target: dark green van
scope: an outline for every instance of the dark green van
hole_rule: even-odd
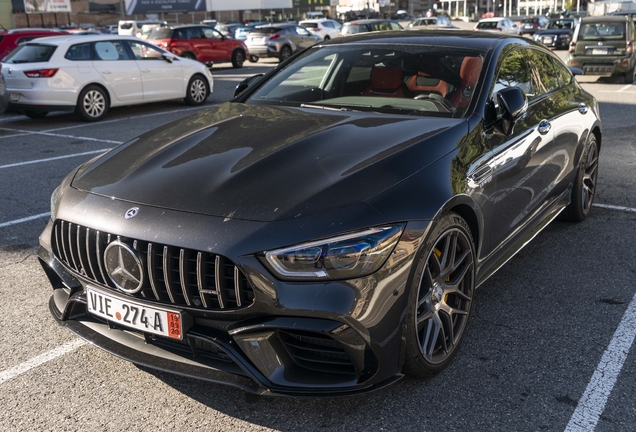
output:
[[[586,75],[617,75],[624,76],[626,83],[633,83],[635,77],[636,55],[633,50],[636,40],[634,21],[625,16],[600,16],[583,18],[576,29],[569,49],[568,66],[582,69]]]

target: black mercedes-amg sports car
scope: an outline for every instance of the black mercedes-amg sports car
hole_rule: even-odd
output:
[[[68,175],[51,197],[51,220],[40,238],[40,261],[54,288],[49,307],[55,320],[98,347],[140,365],[235,386],[257,393],[318,396],[356,393],[380,388],[406,375],[426,378],[444,369],[457,352],[469,322],[476,288],[557,216],[577,222],[585,219],[593,203],[602,133],[597,103],[575,80],[571,73],[552,52],[528,39],[483,33],[438,30],[433,32],[382,32],[333,40],[300,52],[264,76],[241,82],[234,100],[199,112],[146,133],[86,163]]]

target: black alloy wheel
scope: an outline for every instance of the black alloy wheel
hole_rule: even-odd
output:
[[[242,67],[245,60],[245,55],[243,51],[239,49],[238,49],[236,50],[235,50],[232,56],[232,64],[234,68],[240,68]]]
[[[571,202],[563,211],[560,215],[560,219],[572,222],[581,222],[586,219],[593,204],[598,176],[598,163],[599,151],[596,136],[592,133],[590,133],[575,179],[571,195]]]
[[[330,36],[328,35],[326,35],[323,40],[326,41],[330,40]]]
[[[190,80],[188,84],[185,100],[187,104],[192,106],[196,106],[204,104],[209,94],[209,89],[208,84],[206,79],[200,75],[194,75]]]
[[[101,120],[107,112],[109,108],[109,101],[108,96],[103,88],[95,85],[88,85],[80,94],[76,107],[75,112],[83,120],[91,122]]]
[[[475,248],[469,227],[461,217],[454,213],[448,213],[436,224],[429,235],[422,250],[417,268],[413,278],[406,322],[406,347],[405,370],[407,375],[420,378],[430,377],[438,373],[446,367],[456,353],[464,335],[472,308],[475,283]]]
[[[282,62],[291,56],[292,54],[291,48],[288,46],[286,45],[282,47],[280,52],[279,57],[280,62]]]
[[[249,60],[250,62],[254,63],[258,62],[259,58],[258,56],[254,55],[250,55]]]

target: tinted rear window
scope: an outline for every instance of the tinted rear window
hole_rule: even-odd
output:
[[[579,40],[608,40],[625,39],[626,26],[624,22],[599,22],[597,23],[586,23],[581,26],[579,33]]]
[[[574,21],[572,20],[551,20],[547,28],[550,29],[573,29],[574,27]]]
[[[263,28],[259,27],[254,30],[255,34],[256,33],[270,34],[275,33],[281,30],[281,28],[271,27],[265,27]]]
[[[48,45],[35,44],[22,45],[13,50],[10,54],[5,57],[4,62],[17,64],[20,63],[27,63],[48,62],[57,47]]]
[[[129,30],[133,28],[133,23],[123,23],[119,25],[119,28],[123,30]]]
[[[148,39],[170,39],[172,36],[173,30],[168,28],[154,28],[150,33],[148,37]]]
[[[496,22],[480,22],[482,23],[478,23],[477,27],[478,29],[487,30],[496,29],[498,23]]]

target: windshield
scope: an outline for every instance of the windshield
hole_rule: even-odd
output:
[[[148,36],[148,39],[170,39],[172,36],[173,31],[172,29],[163,27],[158,27],[160,28],[155,28],[151,30]]]
[[[573,29],[574,27],[574,21],[572,20],[551,20],[547,28],[548,29],[556,30],[567,29]]]
[[[27,44],[25,45],[20,45],[4,58],[3,62],[16,64],[21,63],[27,63],[48,62],[56,48],[56,46],[36,44]]]
[[[383,45],[328,46],[312,48],[271,78],[252,94],[246,103],[280,105],[335,110],[371,111],[412,115],[429,115],[451,117],[459,117],[464,114],[479,86],[478,80],[483,62],[484,52],[478,51],[419,45]],[[459,76],[462,69],[471,71],[463,79]]]
[[[582,25],[579,34],[579,40],[604,40],[625,39],[626,23],[624,22],[600,22],[598,23],[586,23]]]

